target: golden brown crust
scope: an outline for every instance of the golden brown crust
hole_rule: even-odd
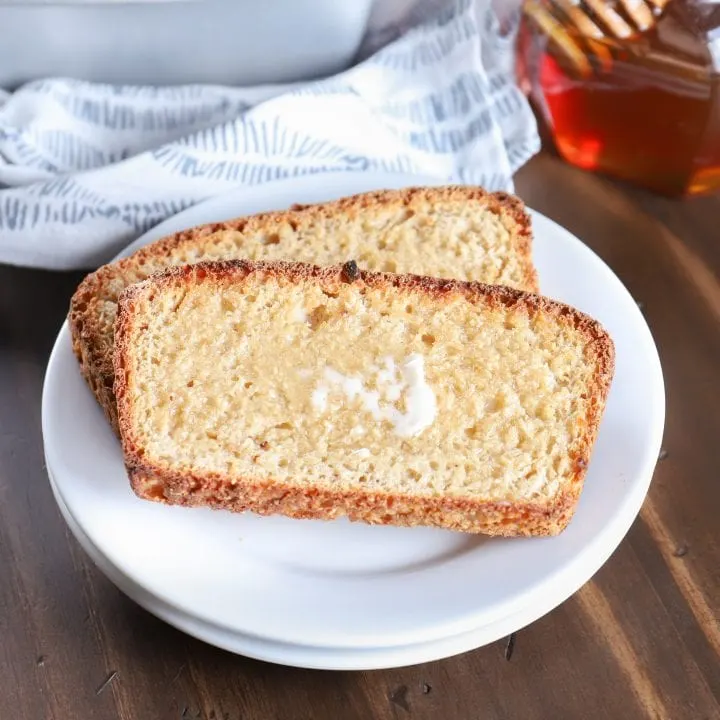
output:
[[[150,275],[142,269],[160,261],[166,266],[172,253],[182,247],[202,247],[205,240],[219,231],[230,230],[249,233],[267,231],[289,224],[293,226],[311,225],[319,220],[343,214],[353,216],[384,208],[411,208],[418,204],[457,200],[469,202],[481,202],[499,216],[517,243],[516,253],[524,265],[525,289],[538,292],[538,278],[532,259],[532,241],[530,219],[521,200],[506,193],[490,193],[478,187],[460,186],[407,188],[403,190],[383,190],[356,195],[318,205],[297,205],[286,211],[264,213],[220,223],[211,223],[174,234],[140,249],[127,258],[101,267],[83,280],[72,298],[68,317],[73,347],[83,375],[104,411],[115,432],[119,432],[113,387],[112,343],[102,330],[101,313],[104,304],[116,302],[120,291],[129,284],[124,275]]]
[[[387,493],[333,490],[323,487],[303,488],[272,480],[260,482],[251,478],[242,478],[231,484],[221,477],[201,476],[186,477],[165,472],[160,476],[155,467],[128,466],[131,485],[138,497],[167,504],[194,507],[208,507],[236,512],[250,511],[262,515],[280,514],[291,518],[329,520],[346,517],[350,520],[379,525],[420,526],[433,526],[462,532],[510,537],[556,535],[565,528],[574,510],[575,501],[572,495],[562,495],[550,506],[528,503],[509,503],[485,502],[464,498],[411,496]]]
[[[460,294],[472,302],[482,302],[489,308],[504,305],[520,312],[549,314],[569,323],[585,335],[587,359],[597,367],[589,391],[588,413],[584,420],[585,432],[569,453],[575,472],[550,505],[524,502],[498,503],[466,498],[407,496],[358,490],[342,491],[323,487],[303,488],[281,480],[229,477],[213,473],[183,475],[146,459],[134,430],[129,356],[132,351],[136,305],[154,292],[173,284],[241,282],[254,273],[291,282],[314,281],[330,292],[349,281],[345,266],[319,267],[300,263],[280,262],[254,262],[238,260],[175,267],[126,289],[120,299],[116,325],[115,382],[120,431],[126,464],[133,489],[142,498],[179,505],[202,505],[234,511],[250,510],[260,514],[279,513],[298,518],[332,519],[340,516],[375,524],[432,525],[449,529],[495,535],[553,535],[562,531],[571,519],[578,501],[614,372],[614,344],[599,322],[571,307],[534,294],[498,286],[425,277],[361,271],[352,282],[360,288],[388,288],[425,293],[440,302]]]

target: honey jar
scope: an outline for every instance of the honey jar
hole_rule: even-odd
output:
[[[703,194],[720,189],[720,4],[687,0],[526,0],[518,40],[518,80],[528,94],[541,122],[545,125],[561,156],[574,165],[620,178],[666,195],[675,196]]]

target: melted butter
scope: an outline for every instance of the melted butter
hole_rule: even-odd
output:
[[[392,358],[386,358],[384,369],[379,370],[373,367],[377,390],[368,390],[361,377],[344,375],[329,367],[324,368],[323,377],[313,391],[311,398],[312,405],[318,412],[323,413],[327,411],[331,393],[338,391],[350,401],[358,399],[365,411],[378,421],[386,420],[390,422],[396,435],[403,437],[412,437],[418,435],[433,423],[437,414],[437,404],[435,394],[425,378],[423,357],[419,354],[415,353],[408,357],[401,367],[399,372]],[[393,405],[405,392],[405,413]]]

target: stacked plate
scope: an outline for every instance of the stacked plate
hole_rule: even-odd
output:
[[[539,214],[533,213],[535,238],[534,255],[544,294],[571,304],[601,320],[616,341],[616,374],[578,510],[568,529],[557,538],[494,539],[426,528],[373,527],[341,521],[321,522],[163,506],[136,499],[128,484],[119,443],[80,375],[66,324],[61,330],[50,359],[43,397],[43,428],[47,465],[55,498],[72,532],[97,565],[121,590],[151,612],[185,632],[230,651],[273,662],[309,668],[366,669],[407,665],[449,656],[492,642],[530,623],[564,601],[595,573],[625,536],[646,495],[660,447],[664,421],[664,390],[659,360],[650,332],[635,302],[610,270],[576,238]],[[160,236],[201,223],[302,203],[318,202],[366,190],[438,183],[418,176],[351,174],[314,176],[280,182],[213,200],[170,219],[127,249],[128,253]]]

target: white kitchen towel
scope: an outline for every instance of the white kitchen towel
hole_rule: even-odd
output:
[[[380,170],[429,175],[444,181],[479,184],[489,189],[512,190],[512,173],[540,148],[534,116],[513,78],[513,35],[501,33],[497,17],[489,5],[460,0],[433,19],[415,28],[353,68],[331,78],[302,85],[237,88],[200,85],[155,88],[99,85],[65,79],[38,80],[0,99],[0,262],[53,269],[91,268],[107,261],[129,242],[164,219],[195,203],[235,188],[309,173]]]

